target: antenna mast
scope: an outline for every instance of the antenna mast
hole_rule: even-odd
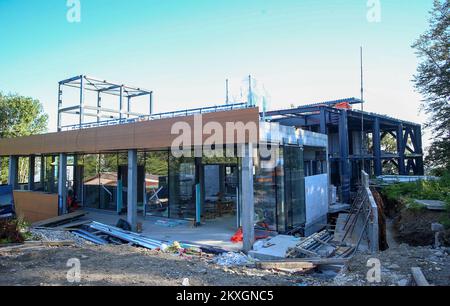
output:
[[[361,76],[361,125],[361,171],[365,170],[364,151],[364,81],[363,60],[363,48],[361,45],[360,50],[360,62],[361,72],[360,70]],[[361,184],[362,182],[362,173],[361,175]]]

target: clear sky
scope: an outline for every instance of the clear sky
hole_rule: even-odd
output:
[[[69,23],[67,19],[67,0],[0,0],[0,91],[16,93],[37,98],[41,101],[50,117],[49,128],[52,132],[56,127],[57,81],[73,76],[84,74],[155,90],[155,111],[159,112],[210,105],[224,104],[225,79],[241,80],[249,73],[262,84],[271,96],[271,109],[354,96],[359,97],[359,46],[365,48],[365,71],[366,109],[411,121],[424,122],[424,115],[419,115],[420,96],[415,92],[411,80],[417,66],[417,60],[410,45],[427,27],[432,0],[381,0],[381,22],[369,22],[367,0],[133,0],[129,1],[109,0],[81,0],[81,23]]]

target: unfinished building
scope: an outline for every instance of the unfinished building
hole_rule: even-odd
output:
[[[396,175],[424,175],[422,139],[421,125],[378,114],[366,112],[354,109],[355,105],[361,104],[361,100],[354,98],[338,100],[300,106],[296,108],[266,112],[265,117],[272,122],[277,122],[283,125],[292,126],[306,130],[328,135],[330,172],[331,184],[338,186],[338,192],[341,202],[350,203],[351,191],[355,190],[360,178],[361,169],[373,177],[384,175],[383,169],[392,164]],[[384,148],[383,139],[390,137],[395,144],[395,148]]]
[[[25,215],[33,222],[82,208],[99,213],[124,214],[135,231],[138,221],[155,218],[188,220],[210,232],[216,223],[234,232],[242,226],[244,235],[243,249],[250,250],[255,238],[255,229],[267,232],[310,234],[326,225],[329,200],[329,182],[327,157],[328,140],[326,135],[263,120],[258,108],[249,103],[234,104],[156,114],[153,110],[152,91],[109,82],[85,76],[79,76],[60,82],[58,94],[58,132],[11,139],[0,139],[0,156],[8,158],[8,179],[7,184],[13,188],[16,212]],[[175,124],[182,123],[195,130],[197,117],[201,117],[200,142],[206,142],[211,133],[204,133],[204,127],[211,123],[224,127],[229,123],[240,124],[242,128],[234,130],[231,138],[221,131],[222,141],[214,141],[214,149],[221,148],[234,151],[231,156],[209,156],[203,147],[195,145],[196,132],[192,136],[192,145],[184,145],[183,151],[200,151],[201,155],[175,157],[170,150],[177,137],[172,131]],[[133,113],[133,100],[144,97],[149,113]],[[74,97],[67,98],[65,87],[77,90]],[[76,122],[68,125],[63,115],[75,116]],[[103,105],[107,97],[115,99],[109,108]],[[19,172],[28,174],[25,179],[17,177]],[[65,104],[75,98],[79,99],[77,104]],[[247,127],[256,126],[256,133],[252,133]],[[259,154],[264,148],[269,154]],[[87,117],[95,117],[91,122]]]

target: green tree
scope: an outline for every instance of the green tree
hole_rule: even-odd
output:
[[[422,108],[429,117],[426,127],[432,131],[432,136],[433,140],[426,158],[426,164],[436,172],[439,173],[450,171],[450,61],[450,0],[435,0],[433,6],[429,23],[429,29],[423,34],[419,38],[412,46],[415,50],[420,62],[414,80],[416,88],[423,96]]]
[[[0,138],[11,138],[25,136],[46,132],[47,128],[48,116],[43,111],[42,105],[38,100],[13,94],[5,95],[0,92]],[[0,172],[0,183],[7,181],[7,174],[6,167],[8,162],[7,158],[0,158],[0,162],[2,165]],[[26,169],[25,165],[19,165],[19,177],[26,177]],[[24,159],[21,159],[22,163],[26,163]]]

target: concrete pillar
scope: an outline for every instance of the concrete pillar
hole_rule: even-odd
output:
[[[243,152],[243,156],[241,160],[241,168],[242,210],[242,218],[241,220],[243,232],[243,251],[246,252],[252,250],[253,244],[255,240],[254,225],[254,195],[253,172],[253,159],[252,154],[253,148],[251,144],[249,145],[244,145]]]
[[[58,178],[58,199],[59,215],[63,215],[68,213],[67,200],[67,155],[65,154],[61,154],[60,153],[59,158],[58,171],[59,169]]]
[[[14,190],[18,188],[18,156],[10,156],[9,160],[8,179],[8,185],[10,185],[12,186]]]
[[[382,171],[381,150],[381,144],[380,125],[380,121],[378,117],[376,117],[374,122],[373,131],[373,141],[374,161],[374,168],[375,176],[379,176],[382,175]]]
[[[29,160],[28,185],[28,189],[29,191],[33,191],[35,186],[34,182],[35,172],[35,157],[36,156],[33,155],[29,156]]]
[[[128,223],[130,224],[133,231],[136,231],[137,225],[137,189],[138,191],[137,184],[137,150],[128,150],[128,175],[127,198],[127,204],[128,202],[127,213]]]

